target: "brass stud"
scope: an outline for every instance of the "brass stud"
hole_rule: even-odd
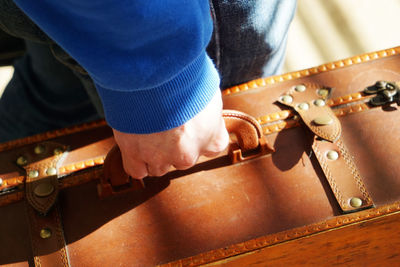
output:
[[[51,167],[46,170],[46,174],[50,176],[58,174],[57,173],[57,169],[53,167]]]
[[[34,153],[38,155],[44,153],[45,149],[46,148],[42,145],[37,145],[34,149]]]
[[[299,109],[302,110],[308,110],[309,108],[309,104],[304,102],[305,103],[300,103],[298,106]]]
[[[43,239],[47,239],[51,237],[52,236],[52,232],[51,229],[47,228],[44,228],[40,230],[40,237]]]
[[[320,88],[322,89],[319,89],[317,93],[319,93],[317,94],[325,98],[326,97],[328,96],[329,92],[329,90],[325,88]]]
[[[299,85],[295,86],[295,91],[300,92],[304,92],[306,90],[306,86],[304,85]]]
[[[289,104],[293,102],[293,97],[289,95],[285,95],[281,97],[281,101],[287,104]]]
[[[16,161],[17,165],[22,166],[26,165],[28,163],[27,159],[23,156],[19,156],[21,157],[18,157]]]
[[[54,187],[51,183],[47,182],[45,182],[38,184],[34,189],[34,194],[38,197],[46,197],[50,195],[54,192]]]
[[[321,99],[318,99],[314,101],[314,105],[320,107],[321,107],[325,105],[325,101]]]
[[[28,177],[31,178],[35,178],[39,176],[39,172],[36,170],[30,170],[28,173]]]
[[[339,157],[339,156],[338,152],[334,151],[335,150],[331,150],[327,152],[326,157],[330,160],[334,161],[338,159]]]
[[[352,197],[350,200],[350,205],[354,208],[358,208],[362,206],[362,200],[360,198],[356,197]]]
[[[54,154],[55,155],[59,155],[63,153],[64,152],[62,148],[56,148],[56,150],[55,148],[53,152]]]
[[[315,125],[322,126],[329,125],[333,123],[333,119],[329,116],[327,115],[317,116],[313,121]]]

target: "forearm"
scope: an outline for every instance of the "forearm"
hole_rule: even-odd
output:
[[[121,131],[135,133],[147,133],[165,130],[181,125],[201,111],[207,104],[218,89],[219,77],[213,65],[204,52],[211,35],[212,27],[207,1],[149,1],[124,2],[120,1],[83,1],[74,0],[57,2],[49,1],[34,2],[19,0],[15,1],[38,25],[86,69],[94,81],[103,102],[107,120],[111,126]]]

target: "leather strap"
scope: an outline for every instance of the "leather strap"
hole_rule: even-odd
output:
[[[45,216],[41,216],[31,205],[27,205],[27,209],[30,231],[30,236],[34,260],[33,261],[36,267],[66,267],[70,266],[64,236],[63,229],[61,223],[58,206],[54,206],[52,210]]]
[[[333,143],[316,138],[314,140],[312,147],[317,159],[334,194],[341,208],[344,213],[352,212],[363,209],[368,208],[373,206],[372,199],[367,191],[355,164],[350,154],[341,139],[340,139]],[[333,153],[334,157],[330,159],[327,153]]]
[[[54,155],[53,151],[60,148],[64,151],[67,149],[58,143],[50,142],[45,142],[35,147],[34,151],[39,159],[32,162],[24,167],[26,171],[25,190],[27,201],[33,208],[42,214],[46,214],[54,204],[57,198],[58,194],[57,165],[64,153],[59,153]]]
[[[373,206],[372,200],[364,184],[352,158],[341,139],[341,127],[340,122],[331,109],[326,103],[330,88],[323,88],[324,94],[319,93],[322,88],[316,84],[306,84],[294,87],[280,97],[279,102],[294,109],[307,127],[315,135],[312,148],[336,199],[343,212],[352,212]]]

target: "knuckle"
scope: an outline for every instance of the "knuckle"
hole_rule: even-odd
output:
[[[137,164],[133,162],[128,162],[124,161],[123,166],[125,172],[131,177],[135,179],[141,179],[147,176],[148,175],[146,167],[144,164]]]
[[[165,175],[169,170],[170,166],[171,165],[163,165],[165,166],[160,166],[150,167],[149,165],[149,175],[151,176],[155,176],[157,177]]]
[[[197,155],[195,155],[191,153],[182,153],[179,158],[177,162],[175,163],[175,167],[178,169],[186,169],[191,167],[196,164],[197,159]]]
[[[146,177],[147,175],[148,177],[148,175],[147,171],[130,170],[126,170],[125,168],[126,173],[131,177],[135,179],[142,179]]]

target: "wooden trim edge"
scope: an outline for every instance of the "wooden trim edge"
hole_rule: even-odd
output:
[[[385,216],[391,213],[400,212],[400,201],[395,202],[395,203],[350,214],[338,216],[327,220],[309,225],[288,230],[254,239],[240,243],[231,245],[227,247],[214,250],[183,259],[163,265],[164,267],[181,266],[196,266],[206,264],[225,259],[229,257],[236,256],[288,241],[301,238],[302,237],[323,232],[361,222],[368,219],[372,219]]]

